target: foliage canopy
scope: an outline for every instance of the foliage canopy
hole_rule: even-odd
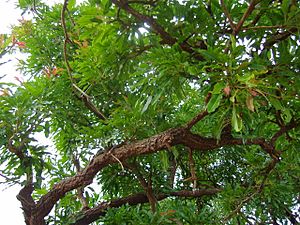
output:
[[[20,62],[20,68],[28,80],[17,85],[0,82],[2,92],[0,99],[0,164],[4,165],[1,174],[8,184],[21,184],[22,188],[17,197],[22,203],[26,225],[60,224],[293,224],[300,222],[296,212],[299,208],[300,172],[299,142],[300,110],[299,92],[300,52],[299,42],[300,8],[296,0],[254,0],[248,1],[226,0],[181,0],[89,0],[79,5],[73,0],[51,6],[36,0],[19,0],[19,7],[33,15],[33,20],[20,19],[20,24],[14,28],[11,35],[0,35],[1,56],[12,50],[18,50],[27,54],[27,59]],[[39,140],[39,135],[44,135],[53,141],[53,146],[45,146]]]

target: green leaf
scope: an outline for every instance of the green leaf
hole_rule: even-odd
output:
[[[281,103],[278,99],[273,97],[269,97],[268,99],[271,104],[276,110],[280,110],[284,109],[284,108]]]
[[[235,49],[236,47],[236,40],[235,36],[231,35],[230,36],[230,37],[232,49]]]
[[[218,95],[213,94],[210,100],[207,105],[207,111],[210,113],[214,112],[217,109],[220,104],[220,102],[222,98],[222,94],[218,94]]]
[[[240,76],[238,76],[238,81],[245,83],[247,83],[251,80],[255,78],[255,77],[254,73],[246,73],[248,74],[244,74]]]
[[[212,92],[210,93],[215,94],[220,94],[223,90],[225,86],[225,83],[223,82],[219,82],[215,84]]]
[[[164,151],[161,151],[159,154],[161,163],[162,165],[162,169],[163,167],[164,171],[167,171],[169,166],[169,163],[168,152]]]
[[[147,99],[147,100],[141,112],[144,113],[148,108],[152,100],[152,96],[149,96]]]
[[[289,9],[290,3],[291,5],[291,0],[283,0],[281,4],[281,7],[283,14],[284,12],[284,16],[287,16]]]
[[[74,8],[76,4],[76,0],[69,0],[68,3],[68,8],[72,9],[73,8]]]
[[[292,117],[290,110],[286,108],[285,107],[282,111],[282,112],[281,116],[283,120],[287,123],[289,123],[291,121]]]
[[[236,132],[240,132],[242,129],[243,125],[242,120],[239,114],[237,114],[235,105],[233,105],[232,114],[232,126],[233,128]]]

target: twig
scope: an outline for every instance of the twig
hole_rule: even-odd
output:
[[[157,200],[153,192],[152,186],[151,173],[147,182],[147,180],[146,180],[140,172],[137,165],[136,164],[132,164],[126,163],[125,166],[129,169],[135,174],[146,194],[150,204],[152,212],[154,213],[156,210]]]
[[[235,215],[240,212],[240,211],[244,204],[248,202],[253,199],[254,196],[262,192],[265,183],[269,175],[279,161],[274,159],[273,159],[264,170],[265,170],[265,174],[261,183],[255,192],[254,192],[249,196],[242,200],[238,206],[227,216],[223,219],[223,222],[224,224],[229,220]]]
[[[124,167],[121,161],[115,156],[110,152],[109,152],[112,157],[120,164],[123,172],[125,171],[124,168]]]
[[[286,39],[292,35],[293,33],[298,31],[298,29],[294,27],[290,29],[289,30],[278,34],[273,36],[266,40],[266,41],[263,46],[262,53],[266,50],[271,48],[274,44],[280,41],[282,41]]]
[[[175,157],[173,153],[171,152],[169,153],[171,154],[170,158],[169,163],[170,161],[169,170],[170,176],[169,174],[170,187],[173,188],[174,184],[175,178],[177,167],[177,162]]]
[[[263,26],[247,27],[243,27],[240,29],[245,30],[251,30],[266,29],[282,29],[288,27],[284,25],[275,25],[273,26]]]
[[[193,158],[193,150],[190,148],[188,148],[189,156],[189,162],[191,177],[192,182],[193,180],[193,190],[196,190],[197,186],[197,180],[195,166],[195,162]]]
[[[84,187],[79,187],[75,190],[77,190],[77,194],[78,198],[82,205],[82,209],[84,210],[89,209],[88,202],[85,196],[84,195]],[[72,160],[76,169],[76,170],[78,174],[81,170],[79,159],[73,154],[72,155]]]
[[[61,13],[61,21],[63,29],[64,35],[64,40],[63,51],[64,59],[67,69],[68,74],[71,81],[73,84],[73,78],[71,72],[72,70],[67,57],[67,43],[71,41],[67,32],[66,24],[65,19],[65,13],[67,9],[68,1],[69,0],[65,0],[63,6]]]
[[[23,184],[16,179],[10,178],[6,176],[1,173],[0,172],[0,176],[4,178],[5,180],[6,178],[6,181],[2,183],[7,183],[7,181],[10,182],[15,183],[16,185],[16,183],[20,185],[21,185]]]
[[[233,21],[227,8],[224,2],[224,0],[220,0],[221,4],[221,6],[225,15],[229,21],[230,27],[231,27],[234,32],[236,28],[236,26]]]
[[[247,9],[240,20],[237,25],[233,31],[233,34],[234,36],[238,34],[241,29],[243,24],[244,24],[245,21],[253,11],[254,10],[256,5],[259,1],[256,0],[252,0],[250,3],[249,7]]]
[[[79,88],[76,84],[72,83],[72,86],[79,91],[82,95],[83,96],[90,99],[91,97],[85,93],[82,89]]]

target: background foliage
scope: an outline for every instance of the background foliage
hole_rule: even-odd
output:
[[[29,57],[18,65],[28,80],[17,86],[7,83],[0,83],[2,93],[0,97],[0,163],[6,166],[0,173],[7,178],[7,184],[19,183],[24,187],[18,196],[23,206],[26,224],[160,224],[299,224],[300,157],[299,152],[299,124],[300,120],[299,79],[300,61],[299,34],[300,14],[299,3],[294,0],[257,0],[247,1],[225,0],[191,1],[161,0],[138,1],[128,0],[90,0],[78,5],[74,0],[50,6],[39,1],[19,0],[19,7],[34,16],[32,20],[21,19],[10,35],[0,35],[0,57],[10,51],[22,51]],[[162,138],[177,128],[191,130],[176,141],[170,143]],[[53,141],[54,146],[44,146],[39,140],[38,135],[44,135]],[[140,140],[149,141],[150,145],[142,145]],[[129,156],[115,157],[126,152]],[[157,147],[161,141],[164,147]],[[129,148],[136,153],[131,154]]]

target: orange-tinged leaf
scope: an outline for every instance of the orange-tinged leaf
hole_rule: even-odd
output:
[[[82,48],[87,48],[88,46],[88,40],[87,42],[86,40],[82,42]]]

